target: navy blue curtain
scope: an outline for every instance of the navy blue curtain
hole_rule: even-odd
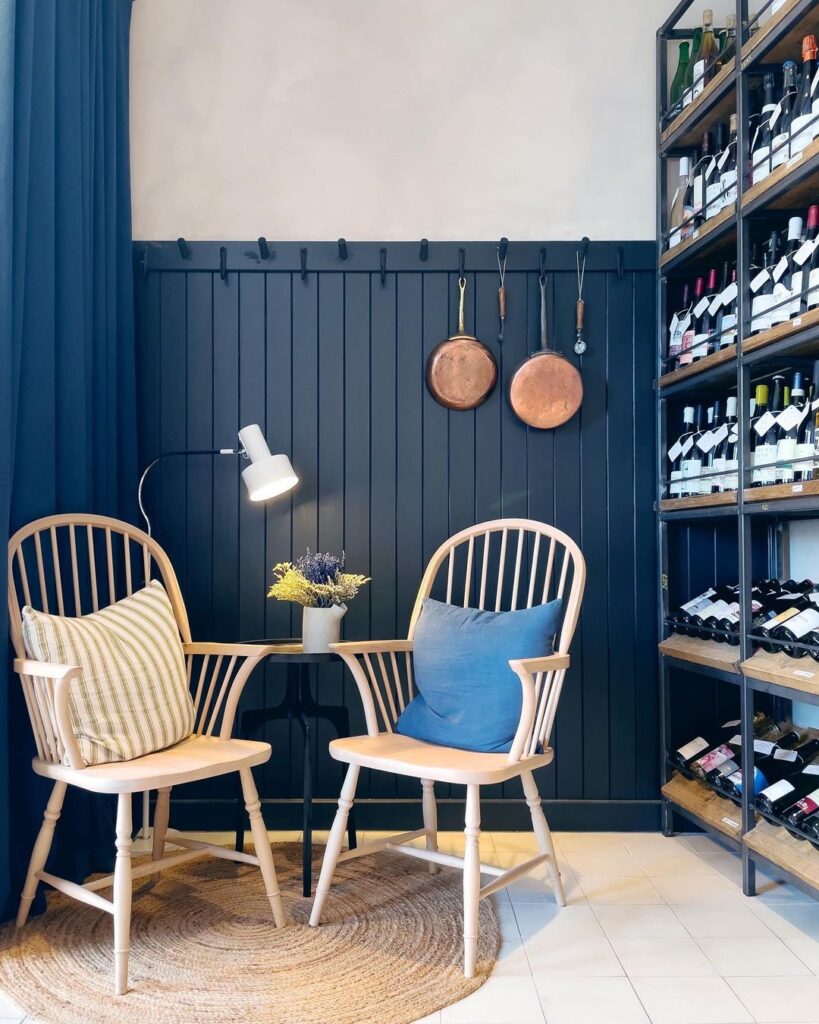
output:
[[[89,511],[132,519],[136,471],[135,384],[132,293],[128,113],[128,58],[131,0],[0,0],[0,535],[8,535],[28,521],[52,513]],[[0,918],[14,913],[29,850],[41,818],[48,787],[31,775],[33,744],[16,677],[11,672],[5,600],[0,619]],[[107,803],[83,794],[71,794],[57,829],[51,869],[76,878],[109,864],[112,839]]]

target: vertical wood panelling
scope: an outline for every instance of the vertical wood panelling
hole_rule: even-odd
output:
[[[585,396],[581,414],[557,431],[530,431],[511,413],[505,388],[513,368],[539,345],[540,295],[536,260],[507,273],[509,315],[502,344],[498,343],[497,274],[467,267],[466,330],[479,336],[499,359],[500,383],[486,403],[472,413],[451,413],[432,400],[423,381],[427,356],[457,325],[457,273],[449,270],[389,271],[385,278],[338,264],[315,272],[228,272],[226,280],[202,267],[201,244],[193,243],[190,265],[139,276],[136,292],[140,363],[140,437],[143,463],[169,448],[235,446],[238,427],[260,422],[273,451],[289,451],[301,481],[295,494],[263,506],[251,505],[241,482],[239,460],[223,457],[166,460],[146,496],[158,539],[169,549],[183,581],[195,636],[225,639],[298,635],[301,612],[265,599],[272,564],[311,550],[346,550],[348,567],[374,577],[347,612],[345,636],[385,638],[404,634],[425,561],[449,534],[482,519],[523,515],[553,523],[581,542],[589,566],[586,598],[555,730],[557,758],[538,778],[543,796],[565,800],[655,800],[657,785],[654,601],[655,557],[652,535],[652,272],[591,272],[586,277],[588,351],[581,362]],[[285,801],[300,796],[302,739],[288,722],[276,722],[266,732],[275,752],[259,781],[264,799]],[[550,345],[573,359],[576,276],[565,269],[547,275]],[[319,701],[348,704],[355,732],[365,728],[355,686],[340,666],[325,666],[318,675]],[[383,801],[420,799],[413,781],[362,773],[359,797]],[[330,800],[338,793],[339,769],[327,754],[330,727],[320,723],[315,767],[317,794]],[[269,664],[248,687],[245,707],[279,703],[285,672]],[[486,798],[521,799],[518,783],[486,789]],[[209,799],[228,799],[232,791],[218,781],[194,791]],[[463,798],[455,787],[439,786],[439,797]]]

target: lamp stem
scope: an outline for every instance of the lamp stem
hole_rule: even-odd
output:
[[[218,454],[229,455],[238,455],[242,453],[233,449],[206,449],[204,450],[177,450],[162,453],[148,464],[141,475],[138,486],[138,503],[140,512],[146,524],[148,536],[152,536],[152,527],[143,503],[143,488],[147,477],[150,472],[162,459],[173,456],[186,455],[214,455]]]

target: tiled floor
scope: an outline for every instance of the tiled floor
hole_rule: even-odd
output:
[[[537,871],[495,898],[504,942],[490,981],[469,998],[425,1019],[418,1024],[746,1024],[819,1024],[819,903],[774,878],[758,875],[760,896],[750,899],[742,895],[739,858],[703,835],[667,839],[657,834],[555,833],[568,906],[559,910]],[[482,833],[481,858],[510,866],[536,853],[532,836],[514,833]],[[0,1024],[19,1024],[24,1020],[18,1008],[0,993]],[[442,834],[441,848],[457,853],[462,846],[461,833]],[[297,839],[297,835],[272,835],[273,839]]]

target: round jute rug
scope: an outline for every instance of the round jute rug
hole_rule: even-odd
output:
[[[40,1024],[234,1024],[238,1021],[274,1024],[408,1024],[468,995],[487,980],[501,940],[491,900],[481,900],[477,977],[468,981],[462,975],[462,887],[460,871],[430,875],[426,864],[386,852],[339,865],[320,928],[307,925],[312,900],[301,897],[301,849],[296,844],[276,844],[274,854],[287,917],[287,927],[276,931],[258,869],[208,857],[163,873],[158,882],[135,892],[131,929],[130,990],[125,997],[113,996],[112,917],[51,891],[47,913],[32,919],[19,934],[6,925],[0,933],[0,987]]]

